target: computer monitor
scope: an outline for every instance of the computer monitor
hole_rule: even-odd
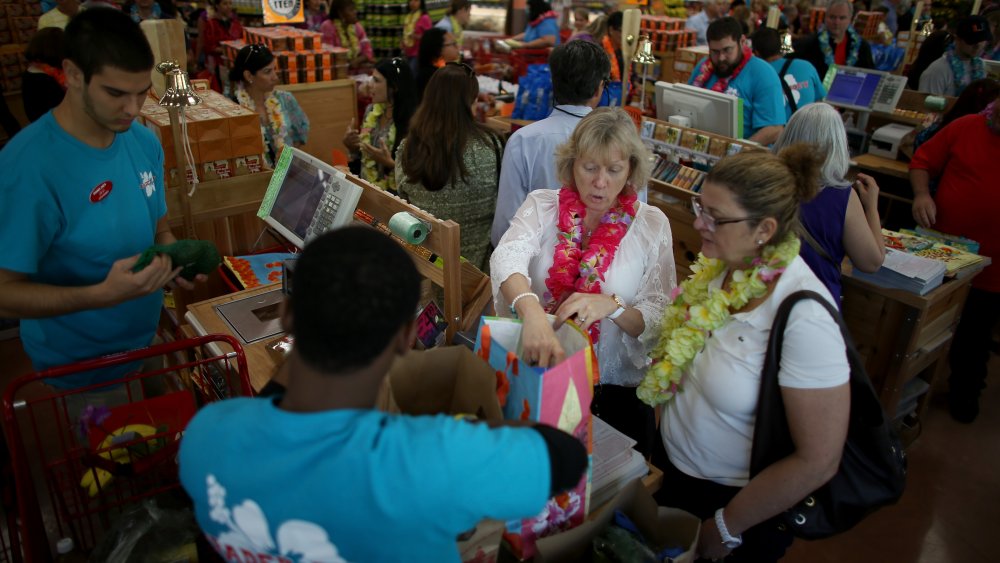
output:
[[[891,114],[898,103],[906,84],[906,77],[875,70],[844,66],[831,65],[824,79],[824,85],[827,91],[826,102],[835,106],[864,111],[877,111]]]
[[[984,67],[985,67],[986,77],[989,78],[1000,81],[1000,61],[995,61],[983,59]]]
[[[658,118],[665,121],[675,114],[690,118],[692,128],[733,138],[739,139],[743,137],[743,100],[738,97],[684,84],[657,81],[655,85],[655,93],[657,113]]]
[[[257,215],[289,242],[298,248],[302,248],[312,239],[328,231],[351,223],[363,189],[348,180],[344,174],[325,162],[293,147],[286,146],[281,153]]]

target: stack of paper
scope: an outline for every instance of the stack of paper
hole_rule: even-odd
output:
[[[946,270],[946,266],[944,262],[922,257],[892,248],[886,248],[886,256],[882,266],[877,272],[871,274],[855,269],[852,276],[885,287],[900,289],[923,295],[934,289],[942,284]]]
[[[648,467],[642,455],[632,447],[637,443],[596,416],[593,419],[593,466],[591,500],[591,507],[597,507],[612,499],[619,490],[632,480],[648,475]]]

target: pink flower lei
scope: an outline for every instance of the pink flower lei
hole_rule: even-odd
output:
[[[597,294],[601,293],[601,285],[618,249],[636,214],[635,205],[637,195],[619,194],[617,204],[602,217],[600,224],[591,234],[587,247],[583,249],[584,228],[583,224],[586,213],[586,207],[576,189],[564,185],[559,195],[558,228],[559,232],[554,250],[553,262],[545,282],[548,290],[544,296],[547,311],[551,313],[572,293],[577,292]],[[600,331],[600,322],[591,324],[590,335],[593,342],[598,342]]]

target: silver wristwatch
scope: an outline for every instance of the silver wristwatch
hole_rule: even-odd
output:
[[[740,535],[734,537],[729,532],[724,521],[723,508],[719,508],[715,513],[715,522],[721,537],[723,545],[729,549],[734,549],[738,547],[742,544],[742,536]]]

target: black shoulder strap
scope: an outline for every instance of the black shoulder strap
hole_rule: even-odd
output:
[[[798,109],[792,92],[784,77],[792,61],[793,60],[787,57],[779,73],[779,79],[785,96],[790,106],[793,114]]]
[[[785,328],[792,309],[797,302],[807,299],[815,301],[825,308],[838,325],[844,341],[850,370],[851,402],[851,419],[877,421],[884,417],[884,413],[865,370],[861,357],[854,345],[847,328],[839,312],[816,291],[802,290],[793,293],[784,299],[777,311],[772,325],[762,372],[751,454],[750,473],[752,477],[776,461],[790,454],[794,449],[790,436],[778,379]]]

